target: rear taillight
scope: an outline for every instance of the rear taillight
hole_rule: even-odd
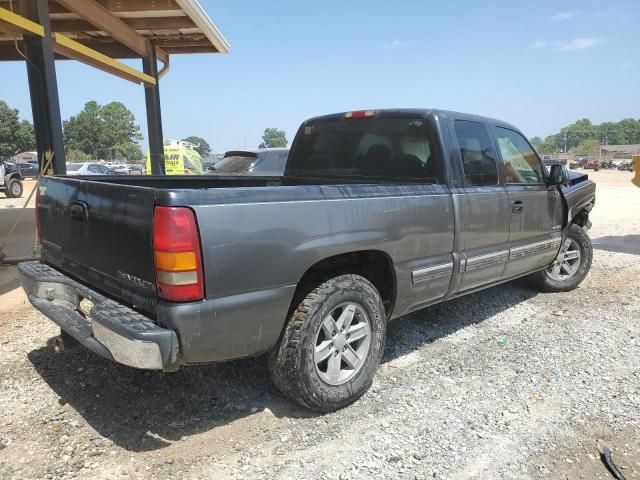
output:
[[[153,241],[154,247],[154,258],[158,296],[166,300],[179,302],[200,300],[204,298],[204,284],[199,235],[195,215],[191,209],[184,207],[156,207],[154,215]]]
[[[36,240],[38,245],[42,245],[41,233],[40,222],[40,214],[39,210],[40,196],[40,188],[39,184],[36,191],[35,205],[36,235]]]

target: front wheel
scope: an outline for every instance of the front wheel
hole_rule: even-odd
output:
[[[310,292],[299,304],[290,317],[281,340],[269,355],[269,369],[274,383],[282,393],[294,401],[318,412],[334,411],[353,402],[366,392],[370,385],[383,354],[386,332],[386,316],[380,295],[374,286],[366,279],[357,275],[347,274],[338,276],[324,282]]]
[[[22,196],[23,190],[22,182],[16,178],[10,180],[6,187],[6,196],[9,198],[18,198]]]
[[[593,255],[592,243],[585,229],[573,223],[569,228],[556,259],[546,268],[529,276],[528,279],[533,286],[541,291],[548,292],[566,292],[574,289],[586,278],[591,266]]]

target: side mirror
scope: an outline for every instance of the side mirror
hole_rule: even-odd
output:
[[[570,180],[568,172],[565,166],[559,164],[555,164],[551,166],[550,173],[548,179],[548,186],[563,185],[568,185]]]

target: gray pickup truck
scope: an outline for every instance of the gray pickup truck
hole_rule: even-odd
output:
[[[41,261],[20,264],[21,282],[32,304],[70,336],[97,354],[132,367],[172,371],[182,366],[265,354],[275,384],[286,396],[316,411],[332,411],[353,402],[368,389],[383,354],[387,321],[424,307],[524,276],[539,290],[558,292],[576,288],[591,269],[592,247],[586,231],[595,198],[595,183],[556,164],[549,173],[525,137],[514,127],[502,121],[440,110],[407,109],[356,111],[313,118],[303,123],[295,138],[283,177],[43,177],[39,186],[37,215],[42,246]]]

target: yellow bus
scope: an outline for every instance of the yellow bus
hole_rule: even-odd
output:
[[[166,175],[200,175],[204,173],[204,168],[200,154],[194,149],[198,146],[188,142],[170,139],[164,140],[164,167]],[[151,176],[151,167],[150,154],[148,151],[146,165],[146,174]]]

